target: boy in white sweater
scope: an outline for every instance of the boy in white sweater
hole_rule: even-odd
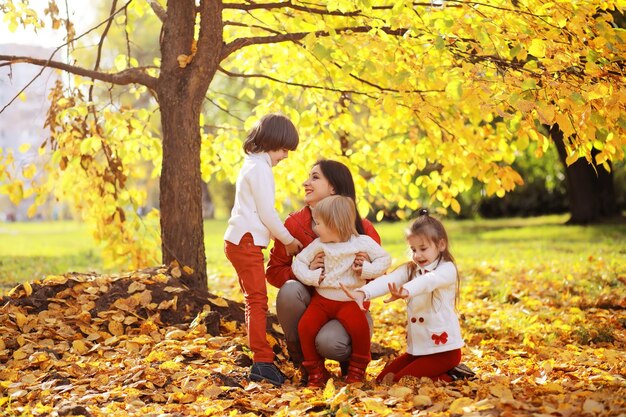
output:
[[[266,337],[266,328],[268,305],[263,249],[268,245],[272,237],[281,241],[285,246],[288,254],[295,254],[302,245],[284,226],[274,207],[275,199],[275,187],[272,168],[282,160],[288,158],[288,152],[297,148],[299,138],[296,128],[285,115],[274,113],[262,117],[250,131],[244,143],[245,159],[237,179],[235,201],[224,237],[224,246],[225,254],[237,272],[238,280],[244,295],[246,328],[251,351],[253,352],[253,364],[250,370],[249,378],[254,381],[265,380],[277,386],[282,385],[286,378],[273,363],[275,355]]]
[[[352,289],[360,288],[369,280],[384,274],[391,263],[391,256],[367,235],[359,235],[355,228],[356,209],[353,200],[344,196],[334,195],[325,198],[314,207],[313,212],[314,230],[319,236],[296,257],[292,266],[294,274],[302,283],[316,288],[309,305],[299,322],[298,329],[304,359],[303,366],[308,370],[308,387],[323,387],[330,375],[315,347],[315,337],[322,326],[332,319],[340,321],[351,337],[352,349],[346,383],[362,382],[370,356],[370,335],[369,326],[364,313],[357,304],[345,294],[341,286]],[[324,253],[324,267],[310,271],[309,266],[319,251]],[[370,261],[355,262],[356,253],[366,254]]]

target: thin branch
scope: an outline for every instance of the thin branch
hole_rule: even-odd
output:
[[[247,46],[253,45],[270,44],[285,42],[293,42],[301,40],[311,34],[317,37],[331,36],[329,31],[316,31],[314,32],[300,32],[280,34],[272,36],[240,38],[234,40],[224,46],[221,59],[223,60],[235,51]],[[337,28],[333,31],[339,34],[348,33],[367,33],[375,28],[368,26],[358,26],[354,27]],[[409,30],[402,28],[398,29],[382,28],[376,28],[387,34],[401,37]]]
[[[37,65],[42,67],[38,74],[35,75],[31,81],[24,86],[0,111],[1,113],[8,107],[42,74],[46,67],[54,67],[49,63],[57,63],[62,65],[66,65],[52,60],[55,54],[62,48],[94,31],[108,21],[111,21],[121,10],[125,10],[133,0],[129,0],[126,4],[102,22],[88,30],[79,36],[70,40],[59,46],[52,52],[48,60],[35,59],[28,57],[20,57],[4,55],[0,57],[0,67],[11,65],[17,62],[12,62],[12,58],[19,58],[21,62]],[[155,81],[148,84],[140,82],[138,83],[148,86],[156,83],[156,79],[152,79]],[[72,66],[67,66],[71,68],[79,68],[80,70],[87,71],[81,68]],[[2,60],[10,62],[1,63]],[[148,76],[144,74],[145,77],[154,78]],[[55,67],[54,68],[62,69],[61,67]],[[66,5],[66,10],[68,10]],[[75,72],[67,71],[73,73]]]
[[[149,88],[156,88],[157,79],[145,73],[144,71],[153,67],[140,67],[127,69],[117,73],[107,73],[91,70],[61,62],[43,59],[38,59],[30,57],[9,55],[0,55],[0,61],[10,61],[0,65],[1,66],[11,65],[19,63],[25,63],[44,67],[48,67],[62,70],[74,74],[118,85],[139,84],[143,85]]]
[[[235,73],[227,70],[220,66],[219,71],[230,77],[249,78],[262,78],[279,83],[286,85],[308,89],[315,89],[328,91],[340,93],[345,94],[350,93],[365,96],[372,99],[376,99],[376,97],[368,93],[354,90],[346,90],[316,85],[312,85],[292,82],[281,80],[277,78],[264,74],[249,74]]]
[[[93,70],[98,72],[99,68],[100,62],[102,55],[102,50],[104,42],[108,33],[113,22],[113,19],[109,19],[101,36],[98,45],[96,57],[96,61]],[[88,97],[90,102],[93,102],[93,94],[94,84],[92,84],[89,89],[89,93]],[[115,11],[117,3],[117,0],[113,0],[111,7],[110,14],[112,16]]]
[[[322,7],[311,7],[293,3],[289,0],[289,1],[270,3],[257,3],[253,2],[243,3],[224,3],[223,8],[226,9],[233,9],[249,11],[254,10],[263,10],[290,9],[305,12],[311,14],[315,14],[333,16],[352,17],[361,16],[363,11],[359,10],[355,10],[350,12],[330,11]],[[411,6],[418,7],[416,6],[432,7],[432,2],[413,2]],[[391,10],[395,5],[387,5],[385,6],[373,6],[372,10]],[[462,5],[452,5],[448,7],[462,7]]]
[[[150,0],[149,3],[156,16],[157,16],[162,23],[166,21],[167,15],[166,11],[163,8],[158,2],[154,0]]]
[[[223,107],[207,96],[204,98],[220,110],[228,115],[233,118],[243,123],[245,120],[235,115],[226,108]]]

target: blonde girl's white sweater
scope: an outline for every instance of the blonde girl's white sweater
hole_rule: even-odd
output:
[[[314,286],[319,294],[329,299],[339,301],[351,301],[340,287],[340,283],[350,289],[356,289],[366,284],[367,280],[375,278],[385,273],[391,263],[391,257],[383,248],[370,237],[366,235],[351,236],[349,241],[344,242],[324,243],[317,238],[297,255],[292,265],[293,274],[305,285]],[[366,252],[371,261],[364,261],[361,276],[358,277],[352,267],[357,252]],[[308,267],[319,252],[324,252],[324,267],[325,277],[323,281],[319,282],[322,271],[322,267],[311,271]]]

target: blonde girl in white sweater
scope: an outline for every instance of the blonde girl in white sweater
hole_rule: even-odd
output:
[[[322,387],[331,376],[324,364],[324,360],[318,353],[315,346],[315,338],[322,326],[332,319],[337,319],[349,333],[352,343],[352,352],[350,357],[348,371],[345,381],[351,383],[362,381],[370,358],[370,336],[369,325],[363,310],[344,293],[341,286],[351,289],[362,287],[369,280],[384,274],[391,262],[389,254],[367,235],[359,235],[355,227],[356,209],[352,199],[344,196],[334,195],[322,199],[313,209],[314,231],[320,236],[297,255],[292,265],[293,273],[303,284],[316,287],[311,301],[299,322],[298,329],[304,359],[303,365],[308,372],[308,387]],[[309,266],[319,252],[324,252],[324,267],[311,270]],[[356,253],[366,254],[369,260],[355,262]]]

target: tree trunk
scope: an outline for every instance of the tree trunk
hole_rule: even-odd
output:
[[[596,223],[620,215],[613,184],[613,173],[606,171],[603,167],[588,163],[585,159],[580,159],[567,167],[566,161],[567,153],[563,139],[563,133],[556,124],[550,129],[550,135],[557,148],[560,160],[563,164],[565,171],[567,189],[571,216],[567,223],[574,224],[589,224]]]
[[[206,91],[217,70],[222,54],[222,39],[221,2],[201,1],[198,12],[195,0],[168,0],[167,16],[164,20],[161,42],[162,64],[156,91],[160,109],[163,138],[163,157],[160,181],[160,201],[163,262],[168,264],[175,260],[183,267],[187,266],[193,269],[193,273],[187,274],[183,271],[182,281],[188,286],[206,295],[208,289],[202,213],[202,185],[200,163],[201,136],[199,123],[202,104]],[[200,35],[194,52],[195,20],[199,12],[202,17]],[[187,65],[181,66],[179,59],[182,55],[191,58]]]
[[[192,267],[194,273],[190,276],[183,275],[182,280],[186,285],[199,290],[206,291],[206,263],[204,242],[202,210],[202,183],[200,175],[200,133],[198,123],[199,106],[186,106],[184,97],[169,96],[166,100],[160,99],[163,135],[163,158],[160,182],[160,201],[163,262],[168,264],[175,260],[182,266]]]

